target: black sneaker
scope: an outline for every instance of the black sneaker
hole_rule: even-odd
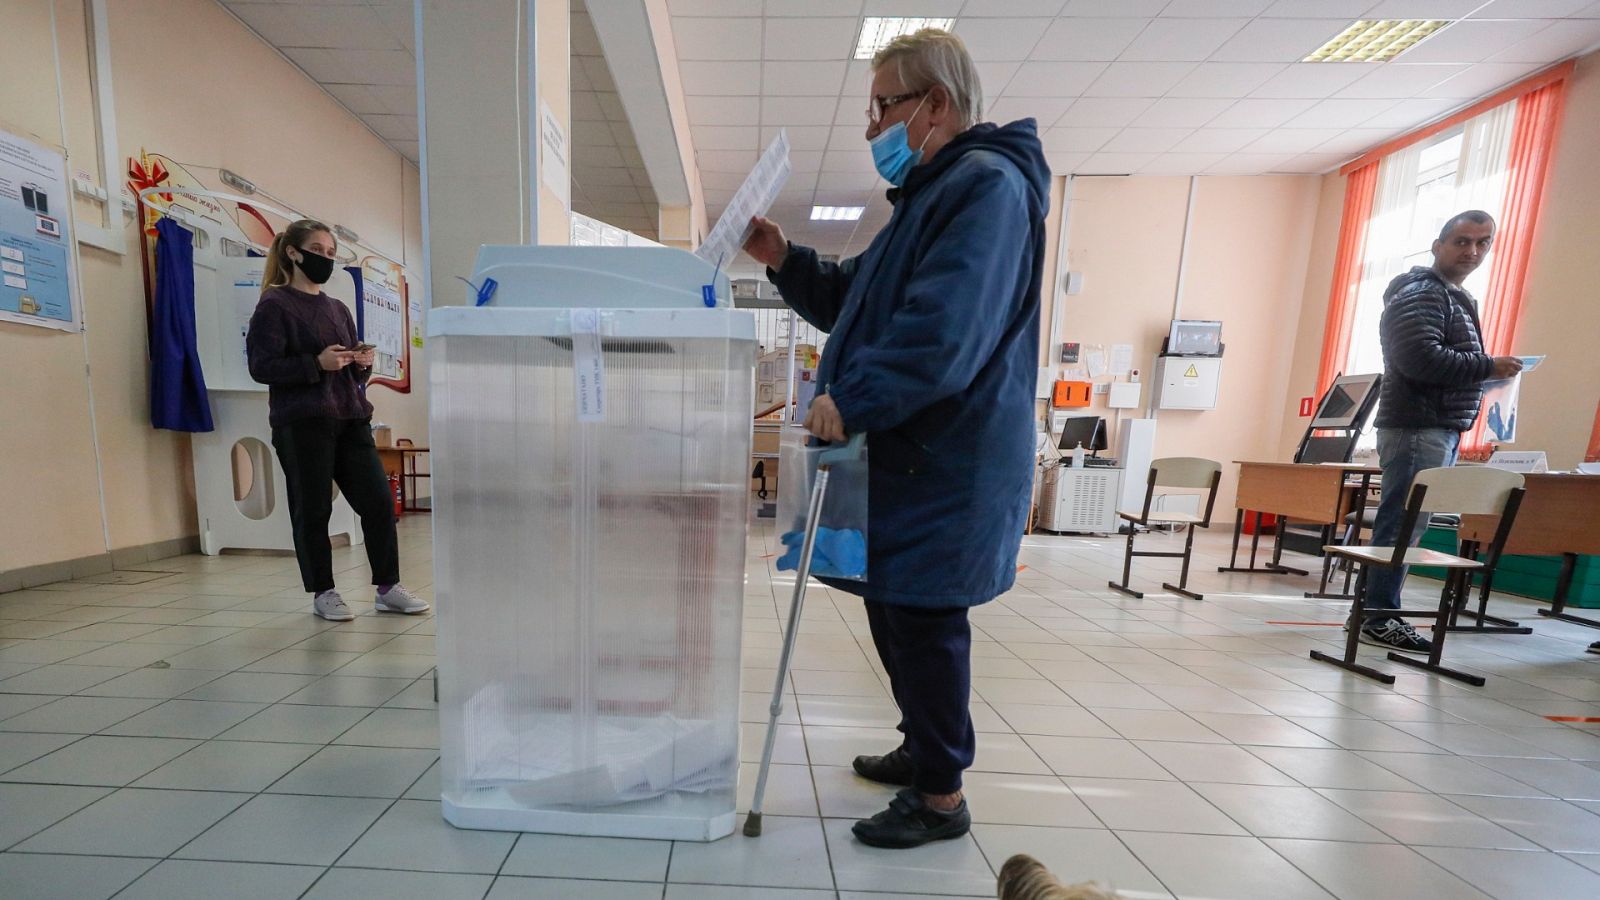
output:
[[[1429,640],[1421,636],[1409,623],[1398,617],[1370,620],[1361,628],[1360,640],[1364,643],[1385,647],[1403,652],[1426,654],[1431,653],[1433,646]]]
[[[914,848],[934,841],[958,838],[968,833],[972,821],[965,799],[953,810],[944,813],[927,806],[919,792],[910,787],[899,792],[886,809],[871,818],[856,822],[852,830],[857,839],[869,846],[892,849]]]
[[[1588,646],[1587,653],[1600,654],[1600,641],[1597,641]]]
[[[868,780],[891,786],[910,786],[913,780],[914,770],[908,754],[902,746],[882,756],[860,755],[853,760],[852,767],[857,774]]]

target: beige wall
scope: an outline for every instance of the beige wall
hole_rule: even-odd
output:
[[[1187,262],[1183,277],[1181,318],[1222,319],[1226,348],[1217,408],[1206,411],[1158,411],[1156,455],[1196,455],[1217,459],[1226,465],[1219,509],[1232,503],[1234,476],[1232,459],[1281,459],[1279,436],[1288,402],[1289,375],[1319,197],[1320,179],[1314,176],[1210,177],[1196,179]],[[1075,179],[1068,234],[1068,270],[1083,274],[1082,292],[1064,300],[1061,339],[1091,344],[1133,343],[1135,367],[1141,370],[1145,404],[1149,401],[1151,366],[1172,319],[1191,180],[1179,177],[1083,177]],[[1105,409],[1104,397],[1096,397],[1092,408],[1117,421],[1118,411]]]
[[[1570,85],[1563,121],[1546,185],[1541,218],[1527,278],[1522,322],[1514,353],[1549,355],[1543,367],[1523,378],[1518,449],[1545,450],[1552,469],[1568,469],[1581,461],[1600,397],[1600,303],[1596,297],[1594,266],[1595,209],[1600,209],[1600,167],[1596,167],[1596,148],[1600,146],[1600,56],[1597,52],[1581,59]],[[1325,178],[1292,369],[1292,396],[1308,395],[1314,390],[1343,201],[1344,178],[1334,174]],[[1286,422],[1282,439],[1300,431]]]
[[[129,222],[125,256],[83,246],[79,268],[87,335],[74,335],[0,324],[0,529],[0,572],[195,535],[196,531],[188,436],[149,428],[145,299],[136,232]],[[202,166],[221,166],[240,172],[288,203],[355,229],[370,246],[413,267],[413,290],[427,290],[421,279],[417,172],[308,79],[211,0],[166,0],[156,3],[108,3],[120,157],[114,172],[142,148]],[[82,3],[56,2],[58,41],[52,41],[49,0],[7,0],[0,42],[0,122],[68,150],[70,171],[98,172]],[[373,389],[379,417],[399,424],[399,433],[422,436],[423,398]],[[78,201],[78,221],[99,222],[99,206]],[[58,103],[53,50],[61,49],[62,97]],[[93,443],[98,431],[104,481],[98,476]],[[99,510],[102,483],[106,516]]]

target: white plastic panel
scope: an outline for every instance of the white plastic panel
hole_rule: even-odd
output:
[[[731,310],[601,310],[604,419],[578,421],[571,311],[485,308],[435,310],[429,325],[441,730],[441,787],[445,816],[457,826],[704,841],[732,833],[738,767],[740,646],[755,345],[749,313]]]
[[[726,274],[688,252],[668,247],[512,246],[485,245],[480,247],[472,281],[481,286],[485,277],[493,277],[499,285],[490,306],[520,306],[554,308],[705,308],[701,287],[714,283],[718,306],[731,306],[731,288]],[[465,302],[471,304],[471,289],[462,284]]]

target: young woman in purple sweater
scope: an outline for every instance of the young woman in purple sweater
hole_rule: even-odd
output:
[[[261,298],[252,317],[246,339],[249,370],[256,381],[268,385],[273,444],[284,471],[296,553],[305,589],[314,595],[313,612],[326,620],[349,621],[356,617],[335,589],[328,529],[335,483],[361,519],[376,594],[375,611],[411,614],[426,612],[431,606],[401,587],[393,499],[371,435],[372,408],[363,391],[374,361],[374,350],[359,344],[354,321],[345,305],[320,290],[336,269],[336,240],[328,227],[311,219],[296,221],[275,237],[267,257]]]

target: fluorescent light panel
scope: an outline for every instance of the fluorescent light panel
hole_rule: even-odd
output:
[[[870,60],[894,38],[926,28],[949,30],[954,20],[950,18],[914,17],[865,17],[854,56],[855,60]]]
[[[831,206],[813,206],[810,217],[811,221],[858,221],[864,213],[864,207],[860,206],[839,207]]]
[[[1451,20],[1358,20],[1332,39],[1303,58],[1302,62],[1384,62],[1394,58],[1449,24]]]

